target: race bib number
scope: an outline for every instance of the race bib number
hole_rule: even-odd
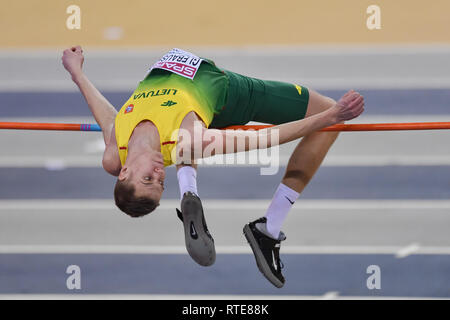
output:
[[[166,70],[187,78],[193,80],[203,60],[197,56],[191,53],[184,51],[180,49],[175,48],[166,54],[157,62],[149,69],[149,72],[156,68]]]

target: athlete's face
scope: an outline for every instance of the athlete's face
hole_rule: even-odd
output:
[[[130,182],[135,187],[135,196],[137,197],[150,198],[159,201],[164,190],[165,171],[162,156],[161,154],[156,154],[151,157],[138,157],[132,162],[125,165],[122,169],[119,175],[119,180],[125,180]]]

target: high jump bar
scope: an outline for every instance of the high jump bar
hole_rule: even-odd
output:
[[[376,123],[354,124],[339,124],[324,128],[319,131],[393,131],[416,130],[439,130],[450,129],[450,122],[415,122],[413,123]],[[99,125],[95,124],[79,124],[57,123],[43,123],[21,122],[0,122],[0,129],[29,130],[44,130],[67,131],[102,131]],[[274,125],[237,125],[221,128],[223,130],[229,129],[234,130],[259,130],[274,127]]]

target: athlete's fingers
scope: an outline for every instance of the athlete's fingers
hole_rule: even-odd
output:
[[[363,102],[364,101],[364,97],[360,95],[353,101],[356,102],[354,101]]]
[[[342,96],[340,100],[346,99],[353,91],[354,90],[350,90],[348,91]]]
[[[364,103],[361,103],[357,105],[355,109],[355,112],[359,113],[358,112],[360,113],[358,114],[362,113],[363,109],[364,111]]]
[[[82,53],[82,50],[80,46],[73,46],[75,47],[71,47],[69,51],[70,52],[74,54],[78,54]]]
[[[362,112],[364,108],[364,104],[361,100],[361,102],[354,104],[350,105],[348,111],[350,115],[354,118],[360,115]]]
[[[343,96],[342,96],[338,102],[338,104],[342,105],[346,105],[352,101],[357,95],[355,95],[355,91],[354,93],[353,90],[348,92]]]
[[[341,98],[346,99],[351,96],[354,92],[354,90],[350,90]]]
[[[349,104],[351,102],[360,96],[359,93],[355,92],[352,92],[352,93],[348,95],[345,99]]]
[[[364,102],[364,98],[362,96],[358,96],[357,98],[353,100],[350,104],[350,106],[354,106],[359,105],[359,104]]]
[[[364,105],[364,101],[362,97],[361,98],[355,99],[355,100],[351,102],[349,106],[352,108],[356,108],[362,105]]]
[[[363,113],[364,111],[364,107],[361,107],[359,111],[357,113],[356,117],[357,117]]]
[[[354,92],[350,97],[350,98],[352,101],[360,97],[361,96],[358,92]]]
[[[72,49],[74,48],[69,48],[71,49],[66,49],[64,52],[65,55],[67,56],[71,56],[76,54],[76,52]]]
[[[364,109],[362,106],[360,108],[353,110],[352,114],[351,115],[351,119],[349,119],[349,120],[357,118],[357,117],[363,113]]]

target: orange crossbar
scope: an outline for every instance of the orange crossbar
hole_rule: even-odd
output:
[[[74,124],[52,123],[39,123],[17,122],[0,122],[0,129],[5,129],[28,130],[51,130],[74,131],[80,131],[80,124]]]
[[[339,124],[328,127],[319,131],[386,131],[409,130],[433,130],[450,129],[450,122],[423,122],[419,123],[386,123],[364,124]],[[231,126],[224,129],[257,130],[273,127],[273,125],[244,125],[240,126]]]
[[[450,122],[420,122],[418,123],[386,123],[364,124],[339,124],[322,129],[321,131],[386,131],[409,130],[437,130],[450,129]],[[41,123],[19,122],[0,122],[0,129],[34,130],[47,130],[70,131],[101,131],[97,124],[76,124],[54,123]],[[222,129],[257,130],[273,127],[273,125],[243,125],[239,126],[230,126]]]

